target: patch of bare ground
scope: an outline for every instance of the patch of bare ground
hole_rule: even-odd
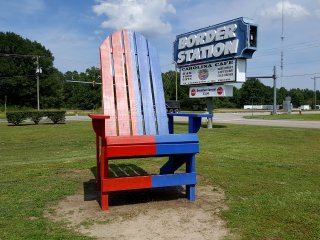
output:
[[[210,186],[197,186],[197,199],[194,204],[185,199],[185,190],[181,187],[127,191],[110,193],[109,198],[109,210],[104,212],[100,210],[98,193],[95,189],[95,184],[92,179],[91,181],[84,183],[84,192],[66,198],[51,207],[45,212],[45,216],[52,221],[61,221],[65,223],[67,227],[79,232],[84,235],[95,237],[98,239],[140,239],[179,239],[188,240],[195,239],[199,240],[203,239],[218,240],[230,235],[225,223],[220,216],[220,210],[227,210],[224,193],[222,189]]]

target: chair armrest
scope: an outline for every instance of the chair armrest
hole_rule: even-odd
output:
[[[212,118],[213,116],[213,114],[205,114],[187,113],[168,113],[167,116],[168,116],[169,124],[169,132],[171,135],[174,131],[173,120],[174,116],[186,117],[190,118],[189,119],[188,129],[189,133],[197,133],[199,130],[201,126],[201,120],[203,117],[208,118]]]
[[[106,115],[100,114],[90,114],[88,115],[92,120],[92,122],[93,128],[96,134],[97,135],[101,137],[105,137],[105,121],[111,117]]]

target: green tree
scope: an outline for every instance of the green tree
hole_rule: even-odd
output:
[[[255,78],[251,78],[246,81],[242,86],[240,90],[240,94],[239,103],[241,107],[244,105],[250,105],[252,102],[252,98],[254,103],[255,104],[263,105],[266,104],[272,104],[272,98],[273,92],[272,88],[269,87],[264,85],[259,80]]]
[[[283,87],[279,88],[281,89],[277,89],[277,104],[278,104],[282,105],[283,103],[283,102],[288,95],[288,91]]]
[[[5,95],[7,96],[8,104],[11,105],[30,107],[37,107],[37,99],[36,88],[37,84],[36,77],[36,55],[39,56],[39,65],[42,71],[39,78],[40,80],[40,99],[41,107],[58,107],[62,106],[62,85],[60,72],[53,67],[53,61],[54,59],[51,52],[38,42],[23,38],[15,33],[9,32],[0,32],[0,101],[3,101]],[[42,100],[44,101],[42,106]]]
[[[178,81],[177,84],[178,99],[180,102],[181,108],[185,110],[192,110],[196,111],[200,110],[203,111],[206,107],[206,103],[205,99],[201,98],[189,98],[189,86],[181,86],[180,83],[180,73],[177,73],[177,76],[175,71],[167,71],[169,72],[162,73],[162,77],[164,90],[165,98],[167,100],[175,100],[176,98],[176,76]]]
[[[291,89],[289,92],[290,97],[291,95],[291,101],[294,107],[298,107],[304,104],[304,96],[301,90],[299,88],[297,89]]]
[[[82,110],[95,109],[101,107],[101,85],[95,84],[94,83],[101,82],[100,77],[100,68],[90,67],[86,71],[79,74],[78,72],[74,71],[73,72],[69,71],[64,74],[64,80],[74,80],[84,82],[86,83],[79,83],[65,82],[64,90],[65,102],[65,107],[73,109],[84,109]],[[89,85],[87,82],[91,82]]]

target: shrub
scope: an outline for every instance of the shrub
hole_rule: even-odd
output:
[[[55,124],[60,122],[61,123],[65,122],[65,115],[66,111],[50,111],[46,113],[46,116]]]
[[[34,112],[30,112],[30,117],[31,119],[36,125],[39,124],[40,121],[45,114],[45,112],[35,111]]]
[[[14,125],[18,125],[28,118],[29,114],[28,112],[8,112],[6,113],[7,121],[10,123]]]
[[[65,122],[65,115],[66,111],[22,111],[16,112],[7,112],[6,116],[8,122],[14,125],[18,125],[28,118],[32,120],[35,124],[39,124],[40,120],[44,117],[47,117],[55,124],[60,122],[61,123]]]

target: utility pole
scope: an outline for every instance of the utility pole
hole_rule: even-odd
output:
[[[314,108],[316,110],[317,103],[316,105],[317,101],[316,90],[316,79],[320,78],[320,77],[312,77],[314,78],[310,78],[314,80],[314,105],[315,103]]]
[[[284,54],[284,1],[282,0],[282,23],[281,40],[281,62],[280,66],[281,70],[281,78],[280,85],[282,88],[283,80],[283,70]]]
[[[274,94],[273,95],[273,115],[276,115],[277,113],[277,103],[276,99],[277,101],[276,88],[276,78],[277,80],[276,73],[276,68],[274,65],[273,72],[273,76],[272,76],[274,84],[273,85]]]
[[[276,82],[277,78],[276,73],[276,66],[274,66],[273,69],[273,75],[271,76],[258,76],[246,77],[249,78],[253,78],[262,79],[260,78],[269,79],[273,79],[273,88],[274,92],[273,97],[273,109],[272,114],[275,115],[277,114],[277,101],[276,86]]]
[[[39,112],[40,108],[40,104],[39,89],[39,74],[41,71],[40,67],[39,66],[39,60],[40,56],[37,55],[36,58],[36,70],[37,86],[37,109]]]
[[[6,110],[7,106],[6,108],[7,104],[7,95],[5,95],[5,105],[4,103],[5,109],[5,113],[6,115]]]

